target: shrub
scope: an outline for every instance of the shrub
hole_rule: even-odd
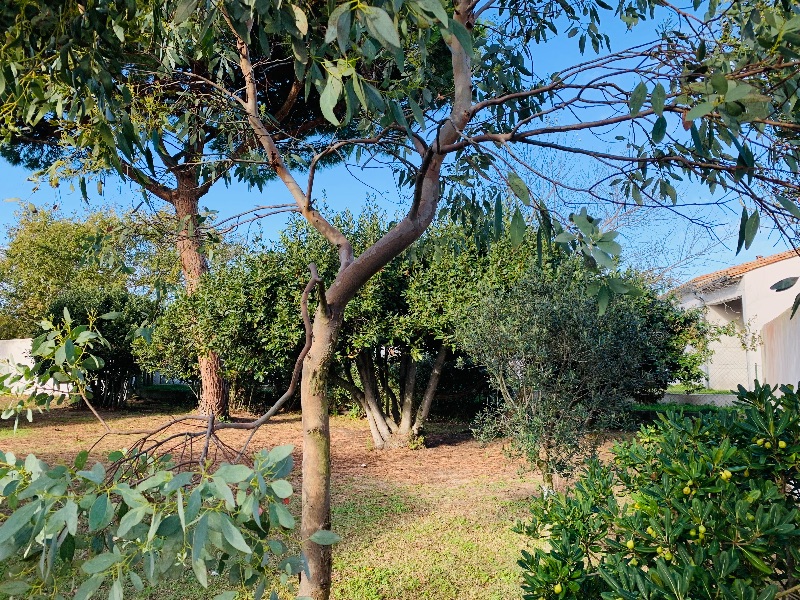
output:
[[[546,481],[551,484],[552,473],[566,473],[573,468],[575,460],[591,450],[592,433],[608,428],[630,397],[665,389],[677,367],[675,355],[684,351],[675,346],[681,329],[673,318],[676,307],[655,297],[651,290],[638,287],[637,279],[615,280],[619,288],[632,290],[629,294],[616,297],[601,315],[597,297],[586,291],[592,284],[586,271],[575,260],[564,260],[552,268],[531,268],[510,290],[486,291],[464,314],[457,326],[457,340],[474,361],[485,366],[502,398],[498,405],[478,417],[479,436],[496,434],[508,436],[513,446],[543,472]]]
[[[735,411],[722,411],[686,418],[674,413],[662,415],[659,424],[644,427],[635,439],[615,446],[613,465],[590,462],[570,494],[550,494],[533,501],[531,522],[518,528],[529,536],[546,538],[548,546],[522,553],[525,599],[601,598],[615,600],[691,598],[697,600],[724,598],[771,600],[781,588],[788,589],[797,582],[800,553],[800,513],[797,508],[800,461],[800,399],[792,386],[781,386],[782,397],[775,397],[776,388],[757,384],[751,393],[740,387],[740,407]]]
[[[49,310],[51,320],[59,319],[64,315],[79,323],[93,322],[96,318],[105,317],[95,323],[108,344],[97,348],[94,353],[105,364],[102,368],[93,372],[89,384],[93,397],[93,403],[98,407],[114,409],[124,404],[132,392],[133,378],[141,371],[132,351],[132,341],[136,330],[152,320],[155,307],[151,300],[120,290],[109,291],[90,288],[78,288],[62,292],[52,303]]]

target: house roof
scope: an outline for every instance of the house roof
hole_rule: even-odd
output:
[[[800,257],[799,251],[794,249],[766,257],[759,257],[755,260],[697,277],[683,284],[674,290],[678,293],[708,291],[725,287],[739,281],[744,274],[765,266],[795,257]]]

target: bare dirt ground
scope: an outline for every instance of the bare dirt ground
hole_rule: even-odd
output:
[[[464,424],[432,424],[426,438],[426,448],[416,450],[402,449],[387,451],[376,451],[371,447],[369,429],[365,420],[333,416],[331,421],[332,467],[333,479],[352,480],[362,478],[384,482],[390,485],[409,485],[434,488],[438,486],[455,487],[488,477],[495,481],[501,481],[516,489],[514,496],[526,497],[538,490],[540,479],[520,474],[524,463],[506,456],[501,442],[483,445],[476,442]],[[109,452],[132,446],[141,436],[130,432],[152,429],[183,413],[145,404],[128,410],[100,413],[114,432],[106,435],[104,428],[89,411],[70,408],[56,408],[42,414],[35,414],[32,424],[22,419],[16,434],[10,421],[0,421],[0,449],[13,452],[19,457],[32,453],[49,464],[71,462],[80,450],[91,448],[91,457],[104,462]],[[295,446],[294,457],[298,466],[302,458],[302,432],[299,412],[276,415],[256,433],[250,444],[250,452],[289,443]],[[222,440],[234,448],[239,448],[250,432],[228,430],[221,433]],[[196,430],[202,425],[178,424],[164,434]],[[242,413],[233,415],[232,421],[246,421],[254,416]],[[196,455],[201,449],[196,442],[193,450]]]
[[[527,498],[540,491],[540,478],[522,471],[522,462],[508,459],[500,442],[482,446],[474,440],[464,424],[432,424],[426,438],[428,447],[417,450],[374,451],[371,446],[367,422],[346,417],[331,417],[332,458],[333,529],[344,537],[334,552],[334,600],[503,600],[520,596],[520,571],[516,564],[520,550],[533,542],[511,530],[514,523],[527,518]],[[101,414],[116,434],[104,436],[103,426],[87,411],[59,407],[46,414],[35,414],[33,424],[23,420],[16,435],[11,422],[0,420],[0,450],[14,452],[19,458],[31,453],[50,464],[71,462],[79,451],[93,446],[92,459],[106,462],[110,451],[131,447],[140,436],[123,434],[132,431],[155,428],[181,413],[145,403],[128,410]],[[258,431],[250,445],[251,452],[284,444],[295,444],[295,470],[290,479],[299,489],[302,436],[300,414],[288,413],[277,416]],[[161,587],[137,597],[164,600],[211,597],[210,591],[198,587],[188,575],[186,586],[175,592]],[[224,431],[223,442],[237,448],[250,432]],[[289,509],[299,514],[299,493],[294,496]],[[233,420],[249,420],[252,415],[236,414]],[[187,430],[185,424],[172,431]]]

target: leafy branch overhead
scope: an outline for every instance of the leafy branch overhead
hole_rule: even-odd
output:
[[[78,133],[72,142],[102,157],[110,169],[125,170],[125,163],[143,162],[141,177],[158,177],[162,122],[139,99],[180,103],[183,114],[169,126],[177,138],[190,132],[194,121],[223,134],[201,148],[200,163],[210,176],[236,147],[247,148],[248,160],[271,161],[242,124],[256,115],[274,138],[280,138],[280,107],[270,99],[270,81],[281,81],[282,88],[299,87],[299,97],[311,106],[308,123],[314,122],[313,104],[318,106],[322,138],[275,140],[297,167],[312,168],[329,154],[390,155],[407,185],[415,185],[419,161],[427,151],[454,155],[453,178],[444,195],[454,205],[460,193],[476,204],[478,170],[459,182],[454,174],[465,161],[478,161],[484,170],[507,170],[504,161],[525,172],[509,145],[516,142],[595,158],[617,173],[607,179],[635,203],[677,204],[677,183],[693,180],[746,195],[758,212],[774,215],[786,227],[800,212],[790,198],[797,185],[796,114],[798,21],[790,6],[737,3],[698,7],[694,13],[643,3],[557,3],[545,12],[530,2],[499,2],[497,15],[479,3],[467,3],[469,15],[459,18],[438,0],[327,5],[282,2],[218,3],[182,0],[153,13],[147,3],[80,5],[42,2],[38,17],[16,19],[13,4],[5,10],[4,25],[19,35],[2,50],[0,80],[6,141],[27,136],[45,125]],[[465,123],[452,143],[438,142],[455,89],[452,68],[442,51],[460,45],[471,64],[471,96]],[[613,52],[599,24],[614,13],[632,28],[645,21],[668,22],[650,42]],[[538,46],[559,34],[577,38],[577,48],[587,58],[547,75],[533,71]],[[242,57],[230,34],[247,46],[257,98],[248,98],[239,69]],[[514,173],[507,182],[522,202],[536,204]],[[591,130],[603,138],[604,144],[578,144],[575,135]],[[741,239],[751,244],[759,223],[751,220]],[[246,107],[254,100],[261,106],[253,116]],[[172,90],[164,90],[158,81],[171,81]],[[760,192],[781,190],[781,199]],[[500,186],[494,186],[483,194],[500,194]],[[600,194],[599,186],[585,191]]]
[[[682,182],[700,182],[713,194],[740,195],[749,210],[742,237],[750,245],[765,215],[788,237],[797,226],[798,86],[800,82],[797,2],[697,2],[689,9],[649,0],[546,2],[527,0],[379,0],[342,3],[220,0],[102,0],[85,4],[77,0],[9,0],[0,9],[6,42],[0,49],[0,137],[6,145],[57,146],[53,153],[42,151],[45,173],[56,183],[61,176],[79,177],[113,170],[174,207],[190,238],[185,271],[201,274],[200,242],[187,231],[197,216],[197,201],[216,181],[236,179],[261,188],[270,179],[278,180],[283,210],[296,212],[337,251],[338,269],[332,282],[323,281],[313,267],[302,306],[308,341],[301,356],[304,436],[302,539],[309,572],[302,574],[300,593],[322,599],[330,597],[330,548],[310,540],[330,519],[330,444],[327,409],[327,375],[349,301],[378,273],[419,238],[440,213],[484,239],[504,228],[508,189],[530,207],[529,221],[509,202],[512,243],[519,243],[535,218],[541,247],[566,231],[560,241],[599,267],[611,267],[618,245],[584,212],[560,223],[550,214],[545,197],[536,197],[517,180],[531,178],[557,190],[568,190],[611,204],[674,207]],[[319,168],[338,162],[354,167],[386,163],[408,199],[406,215],[357,256],[353,242],[316,205],[315,176]],[[602,167],[596,180],[582,186],[524,159],[520,147],[588,159]],[[609,20],[646,30],[632,48],[611,49]],[[537,60],[547,51],[559,65],[550,73],[538,72]],[[305,301],[312,290],[319,289],[316,315],[311,319]],[[551,40],[574,45],[579,54],[551,51]]]

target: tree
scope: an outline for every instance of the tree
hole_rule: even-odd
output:
[[[61,36],[67,31],[76,38],[64,48],[63,61],[77,65],[76,73],[97,69],[97,79],[85,99],[68,101],[50,110],[23,117],[13,99],[6,103],[8,121],[0,154],[13,164],[34,168],[54,186],[63,178],[77,178],[85,199],[87,179],[97,178],[99,192],[106,177],[117,175],[142,189],[147,206],[162,200],[174,211],[174,218],[156,228],[164,241],[174,244],[187,293],[191,295],[208,269],[209,248],[219,240],[219,233],[198,204],[215,182],[235,177],[259,188],[275,175],[258,164],[264,159],[254,149],[253,133],[230,122],[227,107],[211,98],[207,78],[227,69],[225,62],[231,58],[229,50],[221,56],[207,48],[193,57],[190,65],[161,71],[153,78],[159,59],[150,54],[151,46],[162,41],[161,22],[147,17],[142,32],[139,11],[148,12],[147,3],[130,2],[114,9],[110,23],[93,11],[86,12],[76,5],[47,7],[36,19],[36,31],[44,37]],[[265,107],[270,111],[269,128],[284,153],[304,156],[315,148],[314,136],[324,132],[326,122],[320,115],[317,95],[300,94],[302,88],[285,56],[285,46],[263,47],[257,75]],[[201,383],[200,413],[222,416],[227,413],[227,387],[222,378],[219,357],[213,350],[198,357]],[[104,43],[114,44],[114,57],[109,61],[91,49],[95,32],[104,31]],[[258,206],[269,214],[289,211],[293,205]],[[123,111],[97,119],[97,113],[122,105]],[[252,220],[256,208],[230,221]],[[9,6],[5,16],[13,22],[15,7]],[[193,8],[183,4],[185,18]],[[298,144],[298,139],[310,136],[309,142]],[[6,56],[11,62],[15,60],[13,51]],[[5,88],[6,78],[1,77],[0,88]],[[223,231],[232,223],[219,224]],[[115,235],[105,237],[114,243]],[[24,15],[25,3],[19,3]]]
[[[197,289],[191,294],[178,294],[154,323],[150,340],[137,339],[134,344],[135,355],[145,368],[171,378],[196,382],[199,378],[198,357],[211,350],[220,357],[223,376],[231,383],[231,397],[249,392],[251,396],[259,389],[266,387],[265,395],[270,399],[279,397],[289,384],[295,359],[302,346],[303,324],[296,311],[303,285],[297,283],[297,274],[284,263],[282,254],[278,249],[242,255],[230,263],[221,265],[203,277]]]
[[[12,122],[34,125],[48,112],[97,127],[97,146],[133,148],[151,137],[122,125],[115,136],[106,132],[133,99],[132,89],[107,74],[125,72],[120,38],[158,38],[142,46],[151,79],[179,73],[183,81],[203,82],[208,94],[197,97],[202,106],[223,106],[225,133],[246,129],[258,145],[262,166],[284,185],[297,210],[339,252],[340,268],[328,286],[312,274],[318,303],[304,350],[301,389],[304,435],[302,539],[309,570],[301,584],[301,593],[317,599],[329,597],[331,551],[311,541],[311,534],[330,525],[330,447],[326,391],[330,366],[347,305],[362,286],[424,233],[444,201],[457,214],[499,213],[500,198],[509,187],[521,201],[534,204],[540,217],[539,239],[569,246],[600,268],[612,268],[617,244],[584,217],[575,219],[564,236],[554,230],[546,209],[504,165],[516,168],[514,144],[550,148],[603,161],[614,169],[616,186],[636,202],[660,205],[678,202],[673,178],[687,178],[743,196],[752,205],[740,238],[750,244],[758,229],[760,212],[785,218],[796,204],[781,204],[761,188],[796,187],[788,172],[796,169],[796,148],[783,141],[797,129],[795,94],[798,74],[791,57],[797,54],[793,2],[712,4],[688,11],[646,1],[620,2],[615,11],[629,27],[664,14],[674,24],[657,33],[654,42],[610,52],[610,37],[599,15],[614,8],[599,0],[571,3],[456,0],[452,7],[433,0],[363,4],[199,2],[138,3],[85,5],[42,0],[34,7],[20,1],[4,7],[0,17],[12,41],[2,48],[3,100]],[[404,218],[357,257],[350,241],[315,208],[313,180],[321,161],[356,148],[355,160],[381,156],[390,161],[402,186],[409,185],[410,206]],[[309,160],[306,186],[299,185],[299,166],[281,146],[259,69],[268,46],[282,64],[292,63],[299,89],[318,92],[320,112],[333,127]],[[529,71],[530,60],[554,37],[574,37],[582,53],[588,44],[597,55],[543,78]],[[569,143],[552,142],[552,134],[611,134],[624,128],[625,134],[607,150],[582,141],[592,136],[573,136]],[[476,197],[473,180],[499,169],[494,195]],[[196,73],[191,66],[201,59],[218,61],[211,73]],[[612,290],[609,283],[597,287],[600,306],[607,304]],[[525,224],[515,211],[511,223],[517,237]]]
[[[601,432],[613,424],[631,398],[660,396],[676,378],[688,335],[701,315],[685,315],[669,301],[661,300],[632,276],[614,281],[615,288],[629,288],[625,295],[613,299],[602,313],[598,310],[599,299],[587,293],[587,288],[599,285],[576,260],[561,260],[553,267],[529,267],[518,281],[499,288],[484,284],[472,302],[463,307],[463,318],[458,322],[456,336],[463,349],[478,363],[486,367],[501,398],[499,405],[483,414],[478,428],[479,436],[509,436],[513,448],[543,473],[546,483],[552,488],[554,473],[568,473],[598,441],[589,434]]]
[[[125,287],[128,277],[109,268],[99,268],[95,265],[87,265],[85,259],[88,245],[98,229],[113,226],[117,221],[113,216],[109,217],[95,213],[82,220],[60,218],[53,212],[40,210],[20,212],[16,223],[7,228],[8,244],[0,258],[0,338],[30,337],[38,331],[38,322],[46,316],[51,302],[61,291],[70,287],[117,289]]]

